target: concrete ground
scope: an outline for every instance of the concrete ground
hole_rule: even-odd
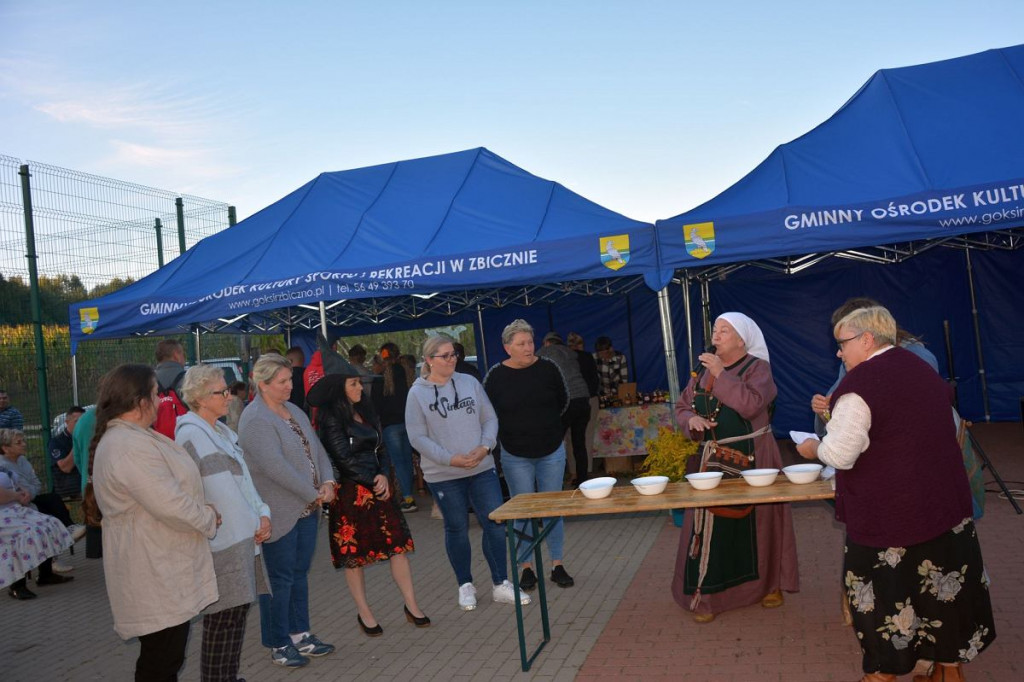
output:
[[[596,517],[567,521],[566,565],[577,581],[573,589],[548,588],[553,638],[528,673],[521,673],[513,607],[490,602],[486,565],[479,551],[479,529],[473,527],[474,573],[481,603],[475,612],[461,612],[456,605],[457,587],[444,550],[441,522],[429,519],[429,502],[421,498],[421,511],[408,515],[418,549],[412,560],[419,604],[433,621],[432,627],[418,630],[404,620],[401,598],[385,565],[367,570],[368,595],[386,634],[373,640],[360,633],[343,576],[331,567],[325,537],[319,544],[311,574],[312,620],[316,634],[339,647],[337,652],[297,671],[274,667],[259,642],[258,608],[251,610],[240,674],[251,682],[286,680],[360,680],[378,677],[399,680],[683,680],[723,682],[859,680],[859,650],[851,630],[841,625],[838,588],[842,531],[823,502],[794,505],[802,588],[775,611],[754,607],[724,614],[710,624],[698,625],[672,600],[669,589],[679,535],[666,514]],[[0,681],[131,680],[138,641],[122,642],[113,631],[100,561],[86,559],[82,542],[73,558],[75,581],[69,585],[38,588],[39,599],[19,603],[0,594]],[[993,590],[998,638],[966,671],[971,681],[1022,679],[1024,669],[1012,652],[1024,649],[1024,582],[1017,575],[1024,563],[1024,517],[1015,514],[1009,504],[990,493],[979,531]],[[1024,434],[1019,423],[975,426],[979,440],[1010,488],[1024,488]],[[198,680],[199,623],[194,626],[181,680]],[[525,607],[531,651],[541,637],[537,604]]]

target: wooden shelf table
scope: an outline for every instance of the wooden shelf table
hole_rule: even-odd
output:
[[[517,495],[489,515],[490,520],[506,523],[522,668],[525,673],[551,638],[540,544],[554,525],[547,523],[542,530],[538,526],[538,519],[608,514],[635,513],[673,509],[705,507],[709,506],[784,503],[835,498],[831,482],[819,480],[809,484],[792,484],[781,474],[771,486],[753,487],[741,479],[724,480],[717,488],[704,491],[696,490],[686,482],[669,483],[665,491],[658,495],[640,495],[630,483],[618,483],[607,498],[590,500],[577,490]],[[538,596],[540,603],[543,639],[531,656],[527,657],[523,612],[520,598],[518,547],[520,538],[527,543],[524,552],[533,552],[538,580]],[[516,520],[529,522],[530,534],[519,533],[515,527]]]

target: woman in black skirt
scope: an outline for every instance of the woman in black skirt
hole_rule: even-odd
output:
[[[914,676],[914,682],[955,682],[963,679],[962,664],[970,662],[996,638],[988,582],[972,517],[972,498],[953,424],[950,389],[927,363],[896,344],[896,323],[884,307],[855,309],[838,322],[833,331],[847,375],[832,394],[827,432],[822,441],[806,441],[797,447],[802,457],[816,458],[836,468],[836,517],[848,527],[843,567],[845,592],[863,657],[864,681],[887,682],[911,671],[919,659],[935,661],[931,674]]]

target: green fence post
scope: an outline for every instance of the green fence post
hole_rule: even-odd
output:
[[[29,165],[23,164],[20,169],[26,236],[26,256],[28,263],[30,286],[30,301],[32,313],[37,376],[41,423],[40,427],[43,443],[44,478],[47,491],[50,487],[51,475],[48,460],[50,433],[50,418],[45,349],[42,326],[41,304],[40,300],[31,195]]]
[[[236,225],[237,223],[236,207],[229,205],[228,208],[228,223],[229,227]]]
[[[160,218],[155,218],[156,243],[157,249],[158,267],[163,267],[164,263],[164,258],[162,236],[162,224]]]
[[[186,250],[185,229],[184,218],[183,201],[181,197],[177,197],[175,201],[179,247],[179,255],[184,254]]]

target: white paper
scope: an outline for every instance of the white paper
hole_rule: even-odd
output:
[[[790,438],[798,445],[807,440],[820,440],[815,433],[794,431],[790,431]]]

